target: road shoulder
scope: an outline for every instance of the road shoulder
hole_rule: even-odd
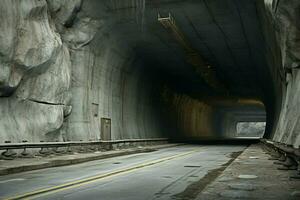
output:
[[[277,169],[278,166],[273,164],[273,160],[268,160],[269,156],[264,152],[259,144],[254,144],[250,146],[228,166],[218,178],[210,184],[198,195],[197,200],[234,199],[268,199],[272,200],[293,199],[299,199],[300,191],[300,181],[291,179],[288,177],[296,171],[281,171]]]

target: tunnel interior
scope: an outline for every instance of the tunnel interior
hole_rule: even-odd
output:
[[[201,139],[232,138],[236,137],[236,121],[266,121],[266,114],[264,104],[271,106],[270,97],[272,89],[272,83],[265,55],[264,39],[255,1],[226,1],[221,5],[216,1],[140,1],[133,4],[129,2],[111,1],[103,2],[91,1],[82,7],[94,18],[108,18],[105,26],[101,32],[114,33],[114,39],[124,46],[120,48],[127,48],[132,50],[133,56],[140,64],[132,71],[141,70],[139,76],[144,84],[151,83],[150,89],[138,83],[151,100],[150,104],[156,113],[156,118],[167,134],[172,133],[168,137],[180,139]],[[205,68],[210,67],[208,73],[216,75],[214,80],[205,79],[204,74],[199,68]],[[165,27],[160,19],[173,20],[173,27]],[[191,54],[196,54],[201,63],[190,62]],[[215,82],[220,85],[215,86]]]
[[[173,199],[180,200],[205,199],[299,199],[300,191],[300,0],[1,0],[0,7],[0,199],[120,199],[127,200],[154,199],[158,200]]]
[[[2,114],[0,129],[7,130],[0,135],[0,141],[68,141],[109,139],[160,138],[165,137],[177,140],[202,140],[234,138],[238,137],[237,124],[244,122],[266,123],[264,133],[258,136],[272,139],[296,146],[300,143],[298,131],[300,126],[298,118],[299,88],[297,81],[299,77],[299,44],[296,42],[299,36],[299,24],[295,23],[298,16],[297,11],[298,5],[297,1],[284,2],[280,1],[239,0],[226,0],[221,2],[216,0],[102,0],[73,1],[44,1],[28,4],[6,1],[1,8],[2,18],[7,18],[7,23],[2,23],[0,46],[1,75],[0,86],[0,110]],[[109,133],[105,132],[106,123],[110,124]],[[10,13],[19,13],[19,18],[12,17]],[[253,137],[250,133],[243,136]]]

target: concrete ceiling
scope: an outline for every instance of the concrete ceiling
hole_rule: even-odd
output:
[[[93,14],[99,17],[100,11],[102,16],[111,21],[109,28],[111,32],[118,33],[120,38],[123,42],[134,50],[139,57],[147,66],[157,70],[166,77],[166,82],[172,87],[176,88],[177,91],[186,93],[192,96],[211,95],[217,95],[194,70],[192,66],[186,62],[185,53],[183,49],[169,32],[158,22],[158,13],[166,17],[170,12],[175,20],[178,28],[183,32],[186,38],[205,60],[210,65],[216,68],[217,76],[222,83],[228,88],[230,95],[249,97],[262,97],[266,88],[266,84],[261,84],[266,80],[268,75],[266,60],[264,56],[264,42],[260,27],[260,23],[258,19],[255,0],[153,0],[139,1],[132,1],[126,0],[122,1],[106,0],[99,12]],[[91,6],[97,4],[96,0],[88,5]]]

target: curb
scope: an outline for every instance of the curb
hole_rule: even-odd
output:
[[[46,162],[31,165],[27,165],[12,167],[4,169],[0,169],[0,176],[17,173],[35,170],[49,168],[54,167],[65,166],[69,165],[82,163],[90,161],[98,160],[115,157],[133,154],[142,153],[152,152],[160,149],[173,147],[182,145],[184,144],[171,144],[167,145],[160,145],[156,147],[155,146],[151,147],[147,147],[140,149],[130,149],[118,152],[110,152],[112,153],[105,152],[108,154],[101,154],[93,156],[84,157],[78,158],[64,159],[59,159],[59,155],[56,160],[44,161]]]

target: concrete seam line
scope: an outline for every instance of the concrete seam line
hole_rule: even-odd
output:
[[[20,195],[13,197],[6,198],[6,200],[11,200],[22,199],[30,197],[36,198],[42,196],[53,193],[61,191],[92,183],[101,179],[109,177],[116,175],[119,175],[131,172],[138,169],[154,165],[160,163],[168,161],[174,159],[189,155],[200,150],[198,149],[200,148],[190,151],[176,155],[171,156],[156,160],[141,164],[132,167],[126,168],[103,174],[97,175],[87,178],[67,183],[56,186],[30,192]]]

